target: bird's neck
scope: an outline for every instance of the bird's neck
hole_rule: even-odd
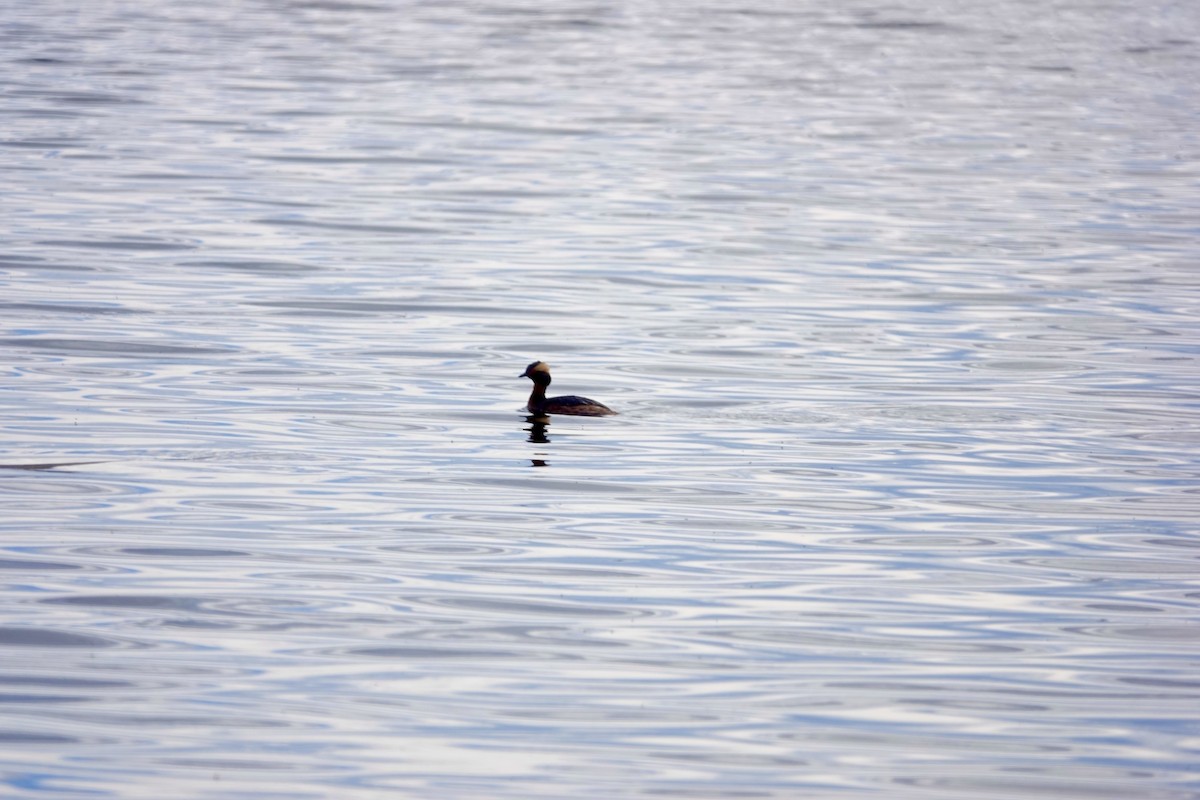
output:
[[[546,397],[546,386],[541,384],[535,383],[532,389],[527,406],[528,410],[534,413],[538,412],[545,401]]]

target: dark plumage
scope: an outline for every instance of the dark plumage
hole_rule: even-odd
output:
[[[527,406],[529,412],[536,415],[553,414],[588,416],[598,416],[613,415],[617,413],[603,404],[585,397],[570,395],[547,398],[544,393],[551,382],[549,365],[541,361],[535,361],[527,367],[520,377],[529,377],[533,382],[533,388]]]

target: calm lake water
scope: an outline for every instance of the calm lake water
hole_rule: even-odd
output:
[[[483,798],[861,798],[974,800],[1200,798],[1200,15],[1194,2],[1073,0],[591,2],[51,1],[6,5],[0,19],[0,314],[0,432],[0,794],[7,798]],[[555,366],[555,387],[617,407],[619,417],[526,420],[524,366],[538,358]]]

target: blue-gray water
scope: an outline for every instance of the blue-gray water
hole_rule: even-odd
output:
[[[1200,423],[1200,179],[1200,14],[1191,2],[867,2],[295,2],[6,2],[0,19],[0,432],[0,794],[7,798],[452,798],[859,798],[975,800],[1200,797]],[[595,397],[622,411],[616,418],[525,422],[523,368],[538,357],[555,366],[555,389]]]

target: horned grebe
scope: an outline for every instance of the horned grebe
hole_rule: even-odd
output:
[[[612,415],[618,413],[603,404],[588,398],[570,395],[547,398],[545,395],[546,389],[551,383],[550,366],[543,361],[535,361],[527,367],[520,377],[529,377],[534,385],[527,406],[529,412],[536,415],[549,414],[592,416]]]

